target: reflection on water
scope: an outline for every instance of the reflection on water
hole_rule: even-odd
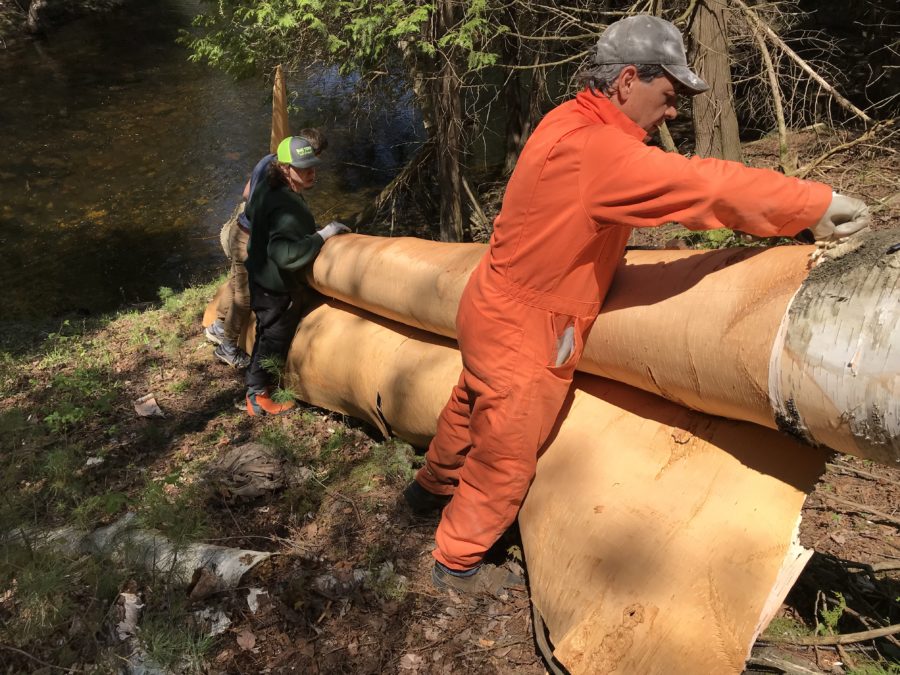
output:
[[[43,42],[0,54],[0,148],[0,242],[5,262],[0,268],[0,282],[5,290],[0,319],[7,327],[19,320],[98,312],[139,301],[154,299],[160,286],[178,287],[225,264],[218,246],[218,228],[234,206],[251,167],[268,150],[270,110],[268,87],[260,80],[237,83],[205,67],[187,63],[185,50],[173,44],[179,29],[189,24],[193,4],[183,1],[154,3],[67,26]],[[375,111],[370,123],[349,124],[344,82],[326,72],[302,88],[301,113],[291,119],[294,130],[315,124],[327,128],[331,142],[316,189],[308,196],[318,218],[346,217],[362,207],[367,195],[390,178],[390,170],[407,159],[419,125],[408,109]]]

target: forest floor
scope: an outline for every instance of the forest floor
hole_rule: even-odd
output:
[[[215,282],[178,293],[161,288],[160,302],[101,319],[68,321],[36,344],[11,344],[0,352],[0,534],[6,538],[0,550],[0,672],[76,672],[275,673],[545,673],[545,665],[536,646],[530,603],[524,591],[480,600],[435,591],[430,582],[435,521],[412,518],[399,495],[422,462],[420,451],[396,440],[385,441],[355,420],[304,405],[282,418],[251,418],[233,406],[244,391],[242,375],[215,360],[200,328],[201,313],[217,287]],[[899,636],[864,639],[844,645],[802,646],[808,638],[860,632],[900,623],[900,469],[836,454],[802,512],[801,543],[815,552],[775,619],[755,646],[748,672],[900,674]],[[180,550],[195,542],[273,553],[228,591],[181,583],[159,566],[149,569],[127,548],[107,557],[44,544],[55,527],[87,532],[117,521],[132,512],[138,526],[165,534]],[[898,216],[896,154],[862,148],[841,155],[812,176],[875,205],[878,228],[895,225]],[[259,475],[280,477],[248,498],[233,495],[238,476],[222,460],[251,442],[264,447],[269,463]],[[660,245],[680,235],[692,245],[721,246],[722,240],[691,239],[675,228],[634,238],[633,245]],[[134,636],[120,640],[116,629],[131,608],[129,596],[143,605]],[[496,547],[496,557],[514,567],[523,555],[513,532]],[[746,147],[750,162],[771,164],[774,143],[768,139]],[[150,393],[164,416],[141,417],[133,402]],[[805,148],[815,157],[815,138]]]

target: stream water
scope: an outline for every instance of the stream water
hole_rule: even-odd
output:
[[[186,49],[175,43],[179,30],[188,27],[196,5],[188,0],[136,4],[112,15],[82,20],[58,30],[47,39],[0,52],[0,225],[0,285],[5,291],[0,316],[2,330],[15,330],[19,323],[93,314],[156,298],[160,286],[178,288],[225,267],[218,241],[218,229],[236,204],[249,171],[268,149],[271,108],[269,86],[260,79],[238,82],[207,67],[188,62]],[[367,120],[349,120],[348,84],[334,73],[322,72],[303,82],[288,79],[289,90],[301,90],[290,124],[295,131],[305,126],[322,126],[331,141],[317,185],[308,196],[314,212],[323,223],[358,211],[413,150],[421,127],[410,106],[372,103]]]

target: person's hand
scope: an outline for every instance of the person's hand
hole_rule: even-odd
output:
[[[872,224],[868,206],[860,200],[833,192],[832,201],[819,222],[810,228],[817,243],[824,243],[836,241],[854,234]]]
[[[343,224],[336,221],[331,222],[316,232],[326,241],[333,236],[351,232],[350,228]]]

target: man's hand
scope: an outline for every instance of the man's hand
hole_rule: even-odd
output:
[[[826,243],[840,240],[853,234],[871,225],[871,219],[868,207],[865,203],[857,199],[845,196],[834,192],[829,206],[819,222],[810,228],[817,243]]]
[[[326,241],[333,236],[351,232],[350,228],[343,224],[336,221],[333,221],[316,232]]]

